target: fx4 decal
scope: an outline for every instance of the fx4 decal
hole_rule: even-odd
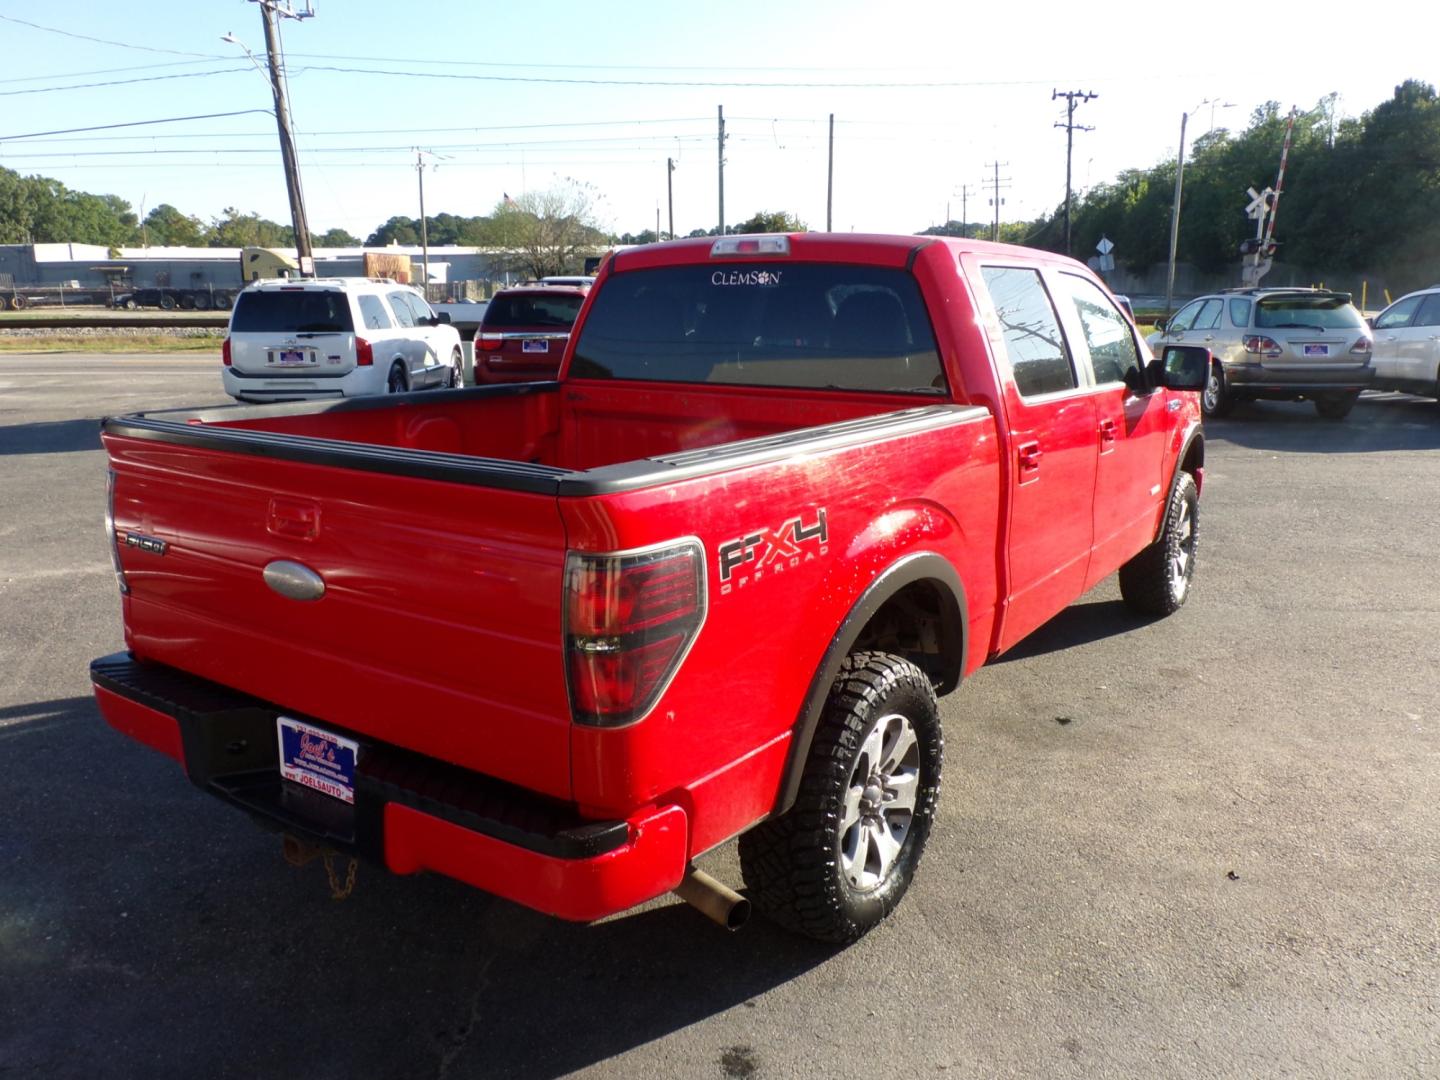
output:
[[[818,508],[815,521],[807,525],[802,514],[791,518],[775,529],[762,529],[719,545],[717,555],[721,594],[759,582],[768,574],[778,574],[828,553],[828,531],[825,508]]]

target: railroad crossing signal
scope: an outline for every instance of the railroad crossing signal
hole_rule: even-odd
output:
[[[1245,211],[1250,220],[1262,221],[1270,206],[1270,201],[1274,190],[1268,187],[1258,193],[1253,187],[1247,187],[1246,192],[1252,200],[1247,206]]]

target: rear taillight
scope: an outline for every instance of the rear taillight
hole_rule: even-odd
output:
[[[567,556],[565,583],[566,663],[572,713],[577,724],[611,727],[638,721],[652,708],[678,668],[703,623],[706,608],[703,549],[697,540],[689,540],[646,551],[600,555],[572,552]]]
[[[489,352],[497,351],[501,349],[503,345],[503,335],[498,333],[484,333],[477,336],[476,340],[481,350]]]
[[[119,552],[119,543],[114,522],[115,472],[111,469],[107,475],[107,497],[105,519],[105,527],[111,550],[112,562],[121,594],[129,594],[128,582],[122,567]]]
[[[1275,341],[1267,336],[1255,335],[1245,336],[1243,346],[1247,353],[1269,357],[1278,357],[1282,355],[1284,349]]]
[[[227,336],[222,343],[222,359],[223,365],[227,367],[232,366],[232,361],[231,340]]]
[[[358,366],[373,366],[374,360],[373,348],[370,342],[363,338],[357,336],[356,341],[356,361]]]
[[[1368,338],[1363,336],[1355,342],[1349,350],[1350,354],[1360,356],[1369,356],[1372,352],[1372,341]]]

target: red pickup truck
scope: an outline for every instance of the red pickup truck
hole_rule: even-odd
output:
[[[158,412],[106,419],[102,437],[110,459],[109,529],[123,602],[126,650],[91,664],[100,711],[114,728],[175,758],[196,785],[300,840],[406,873],[436,871],[563,918],[588,922],[674,890],[720,919],[739,922],[749,904],[693,867],[699,856],[736,836],[749,901],[790,928],[828,941],[853,941],[900,901],[921,858],[940,794],[942,739],[937,699],[1112,572],[1135,609],[1165,615],[1184,603],[1193,573],[1204,449],[1197,394],[1209,365],[1205,349],[1177,346],[1152,361],[1133,324],[1085,266],[1055,255],[968,240],[804,234],[679,241],[610,256],[582,309],[557,380],[350,401]]]

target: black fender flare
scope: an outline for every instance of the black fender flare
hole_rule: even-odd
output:
[[[1200,466],[1203,470],[1204,450],[1204,438],[1203,429],[1198,423],[1186,437],[1175,460],[1176,464],[1169,483],[1163,507],[1168,508],[1182,474],[1186,471],[1183,466],[1192,449],[1198,445]],[[1151,542],[1158,542],[1164,530],[1167,515],[1163,511]]]
[[[916,552],[905,556],[890,565],[871,582],[850,609],[831,640],[811,681],[794,727],[789,751],[772,817],[781,815],[794,804],[813,739],[832,685],[843,661],[872,617],[892,598],[904,588],[916,582],[930,580],[940,584],[953,604],[943,615],[960,644],[953,678],[945,678],[937,688],[939,694],[949,693],[959,684],[968,648],[968,607],[965,590],[958,573],[949,560],[933,552]]]

